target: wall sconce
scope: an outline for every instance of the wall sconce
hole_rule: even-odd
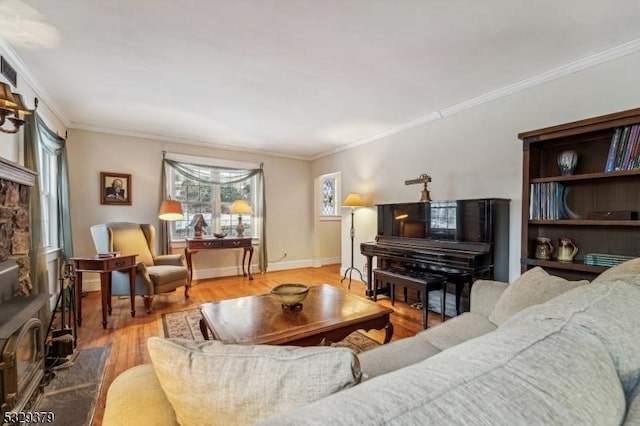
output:
[[[159,219],[167,221],[171,221],[182,220],[184,216],[181,203],[177,201],[169,199],[162,201],[159,211]]]
[[[13,134],[18,132],[20,128],[24,123],[24,120],[20,118],[20,114],[24,115],[28,115],[32,113],[32,110],[28,110],[25,105],[21,95],[17,93],[12,93],[8,85],[4,83],[0,82],[0,132]],[[3,127],[8,119],[13,125],[13,129],[8,129]],[[37,100],[36,98],[35,106],[37,107]]]
[[[421,198],[418,202],[428,202],[432,201],[430,195],[428,188],[428,183],[431,182],[431,177],[425,173],[420,175],[420,177],[416,179],[406,180],[405,185],[417,184],[422,183],[424,184],[424,188],[421,192]]]
[[[246,200],[242,199],[234,201],[230,209],[230,214],[238,214],[238,224],[236,228],[237,234],[238,237],[242,237],[244,230],[244,226],[242,222],[242,214],[252,214],[253,212],[251,207]]]

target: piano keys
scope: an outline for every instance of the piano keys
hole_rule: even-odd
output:
[[[480,278],[509,282],[509,199],[481,199],[385,204],[377,205],[377,233],[375,242],[361,243],[361,252],[367,259],[367,296],[372,297],[374,292],[372,279],[373,257],[377,257],[377,267],[405,271],[409,274],[432,273],[445,276],[448,282],[456,284],[456,307],[459,312],[462,289],[468,282],[467,297],[473,280]]]

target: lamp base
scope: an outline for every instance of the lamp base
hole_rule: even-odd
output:
[[[238,219],[238,224],[236,228],[237,234],[238,237],[242,237],[244,232],[244,226],[242,222],[242,218],[239,214]]]
[[[347,274],[349,274],[349,281],[348,288],[350,289],[352,277],[352,273],[355,269],[360,276],[361,281],[365,282],[362,272],[354,266],[350,266],[345,272],[343,278],[341,279],[341,283],[347,278]]]

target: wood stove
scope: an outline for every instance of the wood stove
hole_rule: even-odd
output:
[[[42,323],[38,317],[39,310],[44,307],[49,297],[44,294],[23,295],[20,288],[18,264],[13,260],[8,260],[0,263],[0,351],[1,356],[0,365],[0,405],[4,419],[4,413],[23,411],[29,400],[39,388],[44,372],[44,335]]]

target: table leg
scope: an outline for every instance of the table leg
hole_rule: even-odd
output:
[[[189,274],[189,283],[191,283],[192,279],[192,265],[191,252],[189,249],[185,248],[185,256],[188,270]]]
[[[388,322],[385,326],[384,328],[385,332],[385,337],[383,343],[384,344],[385,344],[391,341],[393,335],[394,329],[393,324],[390,322]]]
[[[424,291],[421,292],[421,299],[423,315],[423,329],[427,329],[428,327],[428,309],[429,303],[428,305],[429,296],[428,285],[425,285]]]
[[[245,273],[245,263],[246,255],[249,249],[245,247],[243,251],[242,268],[242,272],[243,276],[247,276],[247,273]]]
[[[248,247],[249,253],[249,258],[247,266],[248,276],[249,276],[249,280],[253,280],[253,276],[250,271],[252,258],[254,250],[253,246],[252,245],[249,249]],[[243,263],[244,265],[244,260]]]
[[[135,317],[135,287],[136,271],[136,267],[132,267],[129,271],[130,275],[129,274],[130,288],[130,293],[131,317]]]
[[[109,280],[110,274],[109,272],[101,272],[100,275],[101,287],[102,309],[102,321],[103,329],[106,329],[107,321],[107,315],[109,292],[110,284]]]
[[[75,291],[76,303],[76,311],[77,325],[81,327],[82,321],[82,302],[81,298],[82,292],[82,272],[76,271],[76,287]],[[77,269],[77,264],[75,266]]]
[[[113,274],[109,273],[107,275],[108,279],[108,283],[107,287],[108,291],[107,296],[107,310],[109,317],[112,313],[112,275]]]
[[[201,332],[205,340],[209,340],[208,328],[207,327],[204,319],[200,319],[199,324]]]

